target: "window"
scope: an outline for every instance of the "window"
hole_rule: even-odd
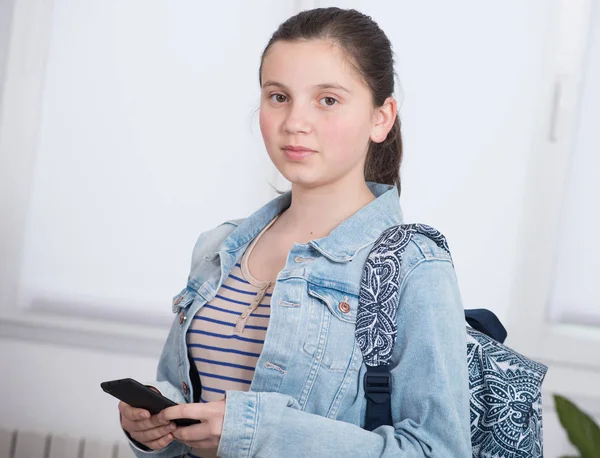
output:
[[[51,334],[60,328],[71,334],[93,331],[100,335],[145,336],[161,343],[171,318],[171,298],[185,286],[193,247],[199,233],[230,219],[244,216],[270,196],[270,162],[264,151],[255,110],[259,105],[258,57],[276,24],[292,13],[290,4],[267,1],[257,4],[240,1],[226,3],[139,1],[80,2],[76,0],[55,0],[51,2],[15,2],[0,128],[0,181],[2,225],[0,272],[0,327],[10,333],[31,325]],[[218,202],[229,202],[224,209]]]

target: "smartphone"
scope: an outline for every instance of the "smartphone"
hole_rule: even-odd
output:
[[[177,405],[176,403],[135,380],[130,378],[126,378],[110,381],[102,382],[101,387],[105,392],[134,407],[148,410],[153,416],[166,408]],[[201,420],[181,418],[172,421],[178,426],[187,426],[199,423]]]

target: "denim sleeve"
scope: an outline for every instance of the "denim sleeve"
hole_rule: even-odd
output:
[[[218,454],[222,457],[287,456],[308,456],[331,457],[348,456],[373,457],[471,457],[468,374],[467,369],[464,312],[454,270],[450,261],[431,258],[418,262],[403,278],[397,317],[398,335],[392,359],[392,406],[393,426],[382,426],[371,432],[352,424],[301,411],[295,398],[279,393],[227,391],[226,412]]]

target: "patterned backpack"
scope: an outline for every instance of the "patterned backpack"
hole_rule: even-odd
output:
[[[543,457],[541,386],[547,370],[546,366],[529,359],[502,344],[507,335],[504,327],[492,312],[484,309],[465,310],[466,326],[466,355],[468,364],[470,395],[470,421],[473,458],[492,458]],[[397,336],[396,316],[399,298],[398,287],[402,254],[415,233],[425,235],[450,254],[447,243],[443,235],[432,227],[420,224],[407,224],[390,227],[377,239],[368,257],[362,276],[355,333],[367,368],[364,383],[367,405],[365,429],[373,430],[379,426],[392,424],[391,409],[391,375],[388,365]],[[394,265],[392,274],[385,277],[380,273]],[[375,277],[379,277],[379,281],[368,283]],[[372,284],[378,285],[373,291]]]

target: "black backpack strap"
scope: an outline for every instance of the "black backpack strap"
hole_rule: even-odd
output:
[[[507,336],[507,331],[494,313],[486,309],[467,309],[465,312],[465,319],[471,327],[489,336],[498,342],[503,343]]]
[[[367,370],[364,376],[364,385],[365,395],[367,399],[366,413],[366,417],[364,429],[372,431],[382,425],[392,425],[391,404],[391,377],[390,370],[388,365],[381,365],[379,366],[367,366]]]

